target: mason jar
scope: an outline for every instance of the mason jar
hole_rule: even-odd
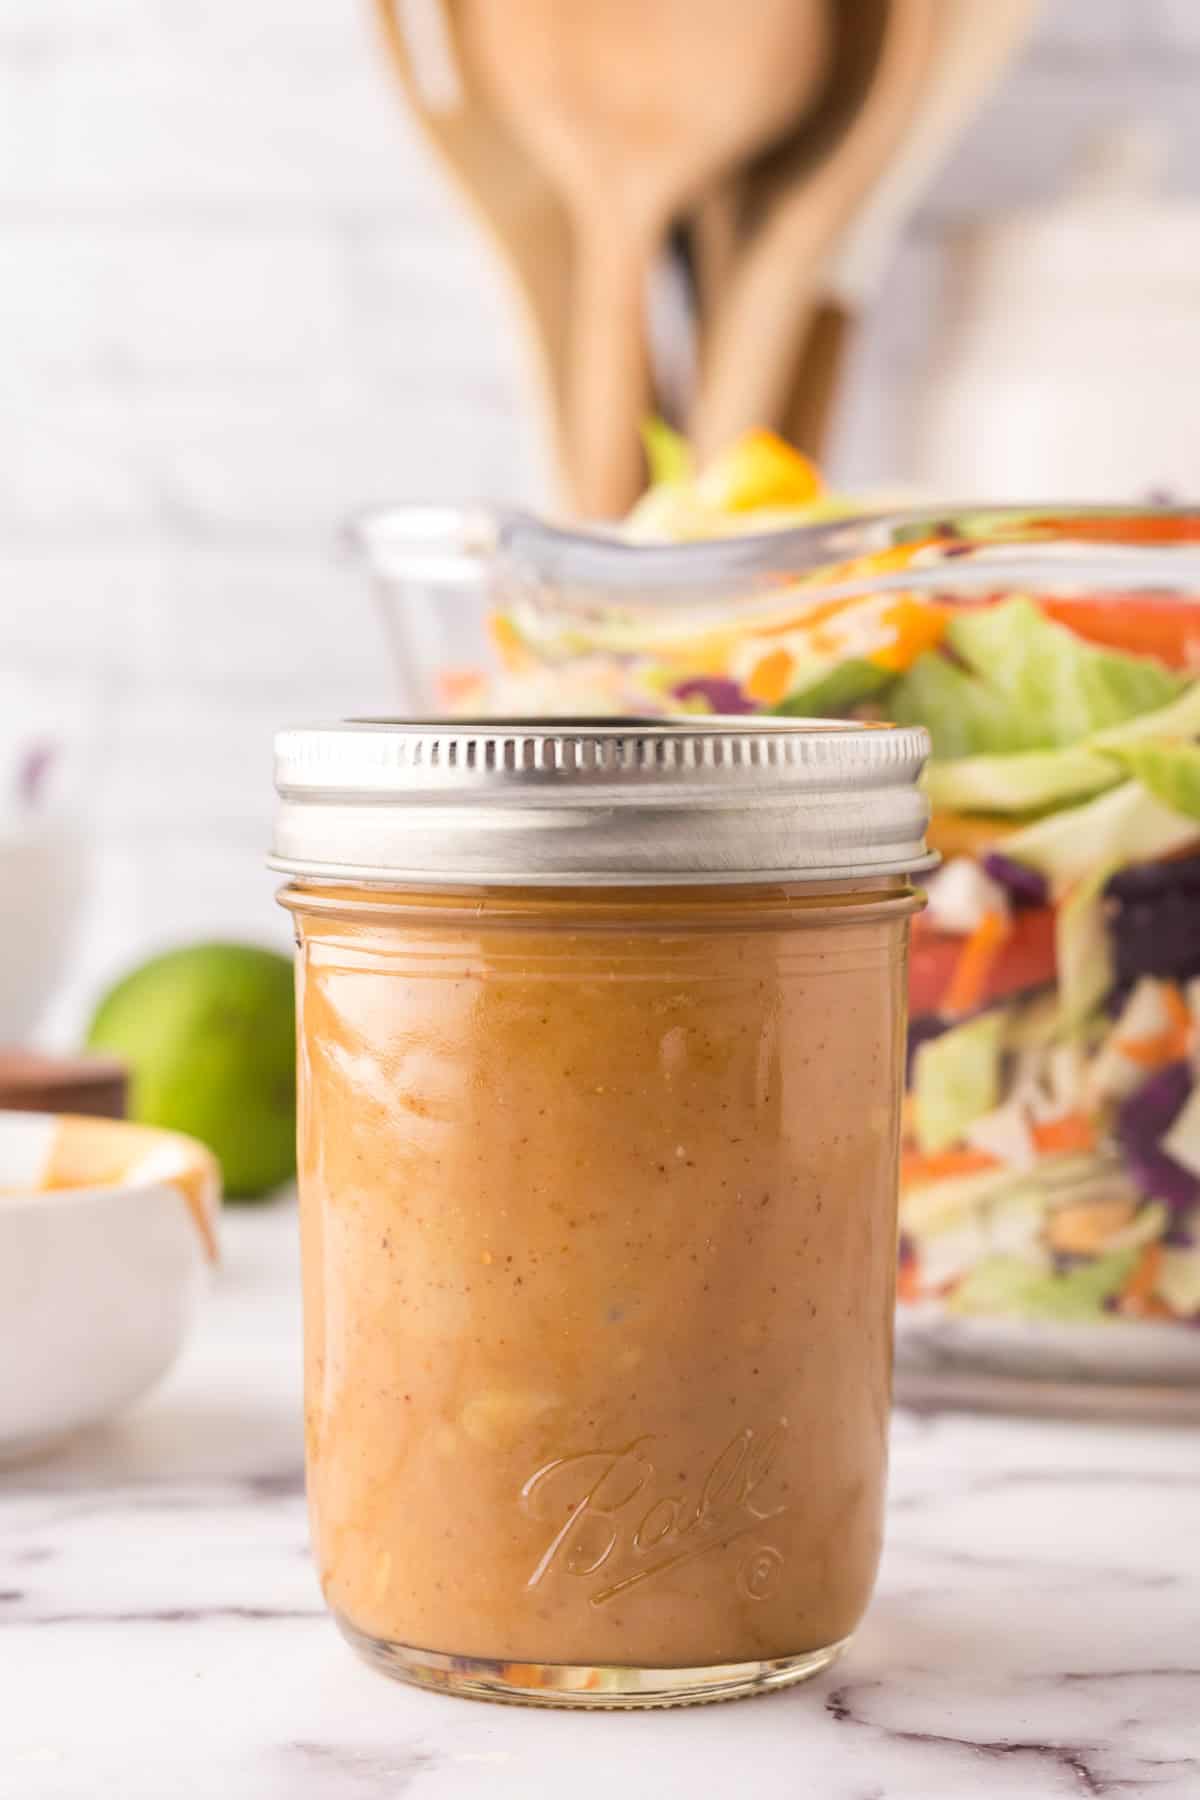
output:
[[[401,1679],[477,1696],[571,1705],[646,1706],[742,1695],[810,1677],[841,1652],[867,1605],[879,1555],[888,1433],[908,927],[917,902],[908,876],[925,866],[921,730],[716,718],[697,722],[366,722],[283,732],[277,741],[278,818],[273,857],[296,928],[308,1483],[314,1548],[324,1595],[341,1629],[366,1659]]]

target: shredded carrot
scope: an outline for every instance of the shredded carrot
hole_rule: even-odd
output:
[[[871,654],[870,661],[886,671],[905,672],[921,653],[937,647],[944,635],[948,619],[947,610],[935,602],[914,594],[901,594],[885,611],[882,622],[896,634],[887,646]]]
[[[966,940],[943,999],[942,1010],[950,1015],[964,1015],[976,1009],[983,1001],[993,965],[1011,929],[1008,919],[1000,912],[989,910]]]
[[[962,1148],[931,1154],[923,1154],[916,1151],[905,1151],[901,1160],[901,1184],[906,1188],[928,1185],[937,1181],[983,1172],[1000,1166],[997,1158],[985,1151],[971,1148]]]
[[[1153,1070],[1182,1059],[1187,1055],[1188,1041],[1172,1028],[1151,1037],[1119,1040],[1117,1048],[1124,1058],[1142,1068]]]
[[[1049,1154],[1076,1152],[1088,1152],[1095,1147],[1096,1135],[1093,1121],[1083,1112],[1071,1112],[1059,1118],[1034,1124],[1031,1133],[1035,1147],[1040,1154]]]
[[[861,581],[865,593],[880,575],[907,569],[917,558],[938,541],[933,537],[913,541],[829,567],[821,572],[821,580],[831,585],[842,585],[854,581]]]
[[[775,618],[754,631],[755,637],[768,638],[773,635],[798,631],[808,631],[826,622],[850,608],[861,606],[863,596],[857,595],[820,602],[810,601],[801,603],[797,610]]]
[[[771,652],[756,664],[745,683],[745,691],[749,698],[767,705],[774,705],[784,698],[788,691],[794,666],[794,659],[787,650],[780,648]]]
[[[445,669],[437,676],[437,688],[440,701],[447,707],[455,707],[470,699],[479,689],[481,677],[478,671],[468,670]]]
[[[1176,984],[1166,983],[1162,989],[1165,1003],[1171,1016],[1169,1024],[1160,1032],[1145,1037],[1118,1039],[1117,1048],[1122,1056],[1140,1067],[1153,1069],[1187,1058],[1193,1029],[1191,1016],[1185,999]]]
[[[503,667],[510,672],[520,672],[529,667],[532,661],[529,651],[520,634],[507,616],[502,613],[495,612],[490,614],[487,623],[488,633]]]
[[[813,654],[820,657],[835,657],[841,654],[844,643],[844,633],[819,626],[811,631],[809,641]]]
[[[914,1303],[921,1297],[922,1289],[918,1261],[913,1257],[902,1261],[898,1266],[896,1285],[896,1298],[903,1303]]]
[[[984,1172],[1001,1166],[999,1159],[987,1151],[968,1147],[927,1154],[908,1147],[903,1150],[900,1167],[901,1185],[905,1189],[929,1185],[935,1182]],[[1081,1153],[1093,1149],[1096,1141],[1094,1124],[1084,1113],[1070,1113],[1058,1119],[1033,1125],[1030,1130],[1034,1145],[1039,1154]]]
[[[1151,1312],[1154,1299],[1154,1291],[1160,1274],[1162,1259],[1161,1243],[1154,1242],[1145,1246],[1118,1294],[1118,1304],[1121,1312],[1145,1317]]]

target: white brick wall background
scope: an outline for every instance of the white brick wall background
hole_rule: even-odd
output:
[[[101,722],[90,768],[88,811],[97,849],[93,902],[52,1032],[68,1034],[95,988],[123,963],[170,941],[211,933],[287,941],[261,861],[270,812],[269,739],[280,721],[387,707],[390,685],[375,624],[359,586],[331,554],[336,521],[361,502],[393,495],[538,497],[536,450],[523,419],[514,333],[502,284],[408,127],[358,0],[7,0],[0,27],[0,669],[35,684],[51,672],[83,677]],[[962,218],[1036,198],[1059,184],[1082,137],[1103,122],[1137,115],[1162,119],[1171,138],[1170,186],[1200,190],[1200,0],[1047,0],[1038,33],[916,219],[860,345],[840,429],[836,473],[848,481],[903,475],[905,396],[923,368],[937,316],[943,236]]]

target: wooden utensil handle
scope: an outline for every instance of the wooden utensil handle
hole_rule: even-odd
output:
[[[783,190],[741,263],[724,306],[714,323],[692,424],[692,434],[701,458],[712,456],[749,425],[780,425],[790,392],[799,325],[820,290],[820,262],[885,164],[912,110],[932,45],[940,0],[890,0],[885,37],[869,89],[832,150],[813,169],[801,172],[795,191]]]
[[[616,518],[629,509],[644,485],[640,427],[650,408],[651,384],[646,311],[646,287],[650,257],[629,234],[614,229],[606,216],[595,216],[579,237],[572,303],[568,412],[572,486],[577,506],[586,517]]]
[[[691,233],[694,252],[698,310],[702,320],[710,314],[724,291],[738,255],[738,197],[736,176],[725,177],[703,196],[696,208],[691,223]]]
[[[812,264],[844,213],[846,202],[834,183],[819,175],[812,180],[808,210],[778,245],[775,258],[749,256],[744,263],[724,314],[715,323],[692,428],[702,458],[713,455],[751,423],[781,428],[797,354],[797,333],[813,278]],[[781,284],[777,263],[782,260],[794,269],[794,285]]]
[[[786,437],[819,464],[827,455],[833,418],[856,321],[850,311],[835,301],[825,301],[818,309],[801,349],[791,397],[783,422]]]
[[[434,57],[435,106],[418,77],[407,28],[411,18],[406,0],[372,0],[382,42],[418,130],[495,254],[501,274],[509,283],[520,328],[556,502],[565,508],[574,504],[566,438],[565,374],[568,270],[571,254],[569,226],[560,201],[478,91],[478,84],[458,53],[456,10],[450,0],[424,0],[430,16],[425,22],[438,54],[444,49],[452,60],[440,74]],[[450,103],[454,82],[462,83],[462,92]],[[447,35],[445,45],[440,42],[439,24]]]

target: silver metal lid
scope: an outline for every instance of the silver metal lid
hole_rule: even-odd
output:
[[[932,865],[923,841],[929,810],[916,782],[930,745],[924,730],[787,719],[706,717],[693,720],[368,720],[285,730],[276,739],[277,818],[270,866],[304,878],[404,885],[617,886],[814,881],[915,871]]]

